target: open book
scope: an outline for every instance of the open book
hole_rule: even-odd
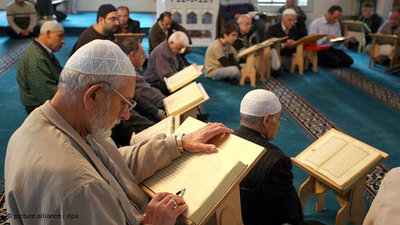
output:
[[[304,168],[325,179],[328,179],[329,183],[341,190],[345,190],[358,180],[363,175],[373,168],[382,160],[388,157],[388,154],[381,151],[360,141],[332,128],[331,130],[330,130],[292,160],[297,165]]]
[[[365,22],[356,20],[342,20],[341,23],[348,27],[346,28],[351,31],[363,32],[363,30],[364,28],[366,32],[371,32],[371,29]]]
[[[182,87],[191,82],[201,75],[204,68],[204,66],[198,66],[195,64],[191,64],[190,66],[186,67],[180,71],[167,78],[164,78],[167,87],[170,92],[172,93]]]
[[[201,84],[197,84],[194,82],[191,83],[178,91],[163,99],[164,104],[167,116],[174,115],[178,115],[183,113],[195,107],[210,99],[208,95]]]
[[[184,213],[184,217],[194,224],[204,224],[222,201],[224,197],[234,185],[238,184],[241,180],[254,165],[265,151],[264,148],[234,135],[222,135],[210,141],[220,149],[215,153],[192,153],[186,152],[180,157],[174,160],[170,165],[156,173],[142,183],[142,187],[148,194],[153,195],[158,192],[166,192],[175,193],[184,188],[186,189],[184,193],[183,197],[188,206],[188,210]],[[198,129],[207,124],[189,117],[185,121],[174,133],[188,133]]]
[[[130,145],[133,145],[151,138],[155,135],[163,133],[166,134],[167,137],[170,136],[179,125],[179,116],[169,116],[148,128],[136,134],[134,133],[132,134],[130,142]]]

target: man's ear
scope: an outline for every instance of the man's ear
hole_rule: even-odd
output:
[[[94,84],[87,89],[84,95],[84,103],[85,109],[90,110],[94,108],[98,103],[100,96],[103,95],[104,97],[104,91],[103,93],[104,87],[104,85],[102,84]]]
[[[272,119],[273,119],[271,114],[266,114],[263,119],[263,127],[268,128],[270,125],[271,127]]]

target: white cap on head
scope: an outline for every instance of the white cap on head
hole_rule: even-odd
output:
[[[291,14],[297,15],[295,10],[294,10],[290,8],[287,9],[286,9],[282,12],[282,16],[286,15]]]
[[[40,30],[40,34],[42,34],[48,31],[55,32],[63,31],[64,33],[64,29],[62,25],[56,22],[52,21],[48,21],[46,22],[42,25]]]
[[[135,70],[131,62],[126,54],[121,50],[119,46],[111,41],[107,40],[93,40],[78,49],[69,59],[66,64],[64,68],[72,70],[83,74],[92,75],[104,75],[127,76],[136,76]]]
[[[281,111],[281,105],[278,98],[273,92],[262,89],[257,89],[247,93],[241,101],[240,112],[242,114],[259,117],[263,117],[268,114],[273,115]]]

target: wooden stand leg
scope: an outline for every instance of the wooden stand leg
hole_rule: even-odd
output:
[[[240,193],[240,189],[239,184],[237,184],[226,197],[226,200],[220,205],[216,211],[217,225],[243,225],[241,213]]]
[[[302,205],[303,213],[305,210],[306,204],[310,196],[311,197],[313,194],[313,187],[315,182],[315,178],[314,178],[310,176],[309,177],[301,186],[299,190],[299,198]]]
[[[241,73],[240,84],[241,85],[243,86],[247,78],[249,78],[251,86],[254,87],[255,87],[256,76],[256,72],[254,64],[255,62],[255,53],[252,53],[248,55],[246,61],[246,65],[241,69]]]
[[[295,72],[295,67],[298,66],[299,68],[299,72],[302,76],[304,74],[303,70],[304,62],[304,58],[303,49],[304,45],[303,44],[299,44],[296,48],[296,53],[295,57],[292,58],[291,67],[290,72],[293,73]]]
[[[353,221],[355,225],[361,225],[364,219],[366,207],[364,199],[364,188],[366,177],[364,176],[356,185],[345,194],[335,193],[336,197],[338,201],[342,208],[338,211],[336,218],[336,225],[347,225],[349,221]]]
[[[326,194],[325,194],[328,189],[328,188],[317,180],[315,182],[314,188],[314,192],[316,199],[316,212],[322,211],[326,210],[325,205],[325,198]]]
[[[309,175],[309,177],[301,186],[299,190],[299,198],[302,205],[303,211],[304,213],[306,205],[306,204],[310,196],[314,195],[316,198],[316,212],[325,210],[325,192],[329,189],[313,177]]]

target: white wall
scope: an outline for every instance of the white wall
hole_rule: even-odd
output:
[[[123,5],[127,6],[131,11],[138,12],[156,12],[156,5],[155,0],[111,0],[113,1],[107,0],[76,0],[77,4],[77,7],[78,11],[97,11],[98,7],[103,4],[106,4],[111,3],[116,7]],[[5,9],[8,3],[14,0],[0,0],[0,9]]]

